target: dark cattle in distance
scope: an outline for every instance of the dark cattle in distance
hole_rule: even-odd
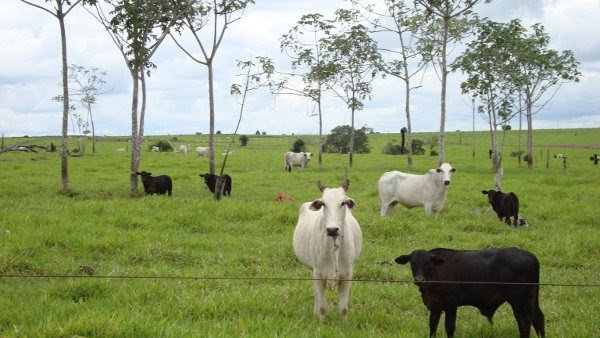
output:
[[[430,311],[429,325],[430,337],[435,336],[441,313],[445,312],[445,329],[448,337],[453,337],[458,306],[474,306],[492,323],[493,316],[500,305],[507,302],[511,305],[518,326],[520,337],[529,337],[532,324],[538,336],[545,337],[544,316],[539,306],[539,260],[531,253],[514,247],[512,248],[496,248],[481,250],[458,250],[439,248],[428,251],[416,250],[410,254],[397,257],[394,261],[399,264],[410,263],[414,281],[418,287],[424,303]]]
[[[506,224],[511,224],[511,217],[513,217],[513,222],[514,226],[521,225],[519,221],[519,202],[518,198],[516,194],[512,192],[506,193],[501,192],[490,189],[491,190],[482,190],[482,193],[488,195],[488,200],[490,204],[500,220],[504,220]]]
[[[215,193],[217,182],[218,175],[207,173],[203,174],[198,175],[203,178],[205,183],[209,189],[212,193]],[[231,177],[227,174],[225,174],[220,178],[225,181],[224,182],[223,195],[230,195],[231,193],[232,185],[232,181]]]
[[[141,171],[143,172],[136,172],[136,174],[140,176],[143,184],[145,193],[148,194],[163,194],[168,193],[168,196],[171,196],[172,192],[172,182],[171,178],[167,175],[162,175],[153,177],[151,172]]]

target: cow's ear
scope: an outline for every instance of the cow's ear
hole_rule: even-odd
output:
[[[405,264],[409,262],[411,258],[411,256],[409,255],[401,255],[395,259],[395,262],[399,264]]]
[[[487,196],[488,192],[489,191],[484,190],[482,190],[482,194],[486,194]]]
[[[309,209],[313,211],[317,211],[321,209],[324,205],[323,201],[319,199],[313,201],[309,208]]]
[[[444,259],[438,256],[434,255],[433,255],[430,260],[435,265],[440,265],[444,263]]]
[[[349,198],[344,201],[343,204],[351,210],[352,210],[356,207],[356,203],[353,199]]]
[[[457,169],[453,167],[453,168],[449,171],[453,173],[456,172]]]

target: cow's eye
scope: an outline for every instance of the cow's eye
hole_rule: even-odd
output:
[[[438,169],[435,170],[439,173],[443,172],[442,171],[442,170],[438,168]]]

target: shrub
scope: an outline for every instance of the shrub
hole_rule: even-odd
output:
[[[168,141],[159,140],[158,142],[154,144],[150,144],[148,147],[148,150],[151,150],[153,146],[155,146],[159,148],[163,152],[173,151],[173,149],[171,145]]]
[[[348,153],[350,148],[350,134],[352,127],[348,125],[340,126],[333,129],[327,137],[324,151],[330,153]],[[368,137],[365,131],[363,129],[355,130],[354,152],[360,154],[370,153],[370,149],[368,143]]]
[[[395,145],[391,142],[388,142],[384,147],[382,153],[390,155],[400,155],[405,154],[407,149],[403,154],[401,145]],[[412,139],[412,151],[413,155],[424,155],[425,151],[423,147],[424,142],[417,139]],[[394,141],[396,140],[391,140]]]
[[[242,135],[239,137],[240,145],[242,146],[246,146],[249,140],[248,136],[244,135]]]
[[[291,151],[296,152],[300,152],[305,151],[305,142],[301,139],[297,139],[293,144]]]

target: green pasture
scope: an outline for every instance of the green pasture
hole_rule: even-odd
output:
[[[355,278],[362,280],[352,283],[348,322],[342,322],[337,310],[337,295],[329,289],[330,310],[324,323],[314,317],[312,284],[309,270],[296,260],[291,243],[300,203],[321,197],[315,181],[320,180],[327,186],[341,186],[348,155],[325,154],[320,168],[315,156],[305,171],[284,172],[282,156],[300,136],[315,154],[318,137],[285,135],[253,136],[246,147],[234,146],[226,171],[233,179],[232,196],[216,202],[198,175],[208,171],[208,160],[191,153],[151,153],[146,146],[168,136],[148,136],[139,169],[173,177],[173,196],[129,197],[129,153],[116,152],[116,148],[130,148],[126,137],[99,138],[96,155],[91,154],[91,141],[86,141],[86,156],[69,158],[70,194],[59,194],[60,160],[56,153],[0,153],[0,337],[428,337],[428,313],[414,284],[404,282],[412,278],[409,267],[386,263],[415,249],[442,247],[465,249],[514,246],[533,252],[541,262],[541,283],[596,286],[542,285],[539,304],[545,315],[547,337],[600,337],[600,165],[595,167],[588,157],[600,151],[600,129],[535,130],[535,168],[518,167],[517,159],[508,154],[517,151],[518,131],[508,131],[505,143],[503,189],[518,193],[522,214],[531,226],[516,229],[497,220],[480,190],[493,188],[494,173],[488,158],[489,132],[450,132],[446,134],[446,158],[458,169],[452,179],[447,203],[439,218],[426,218],[422,208],[407,210],[399,205],[390,219],[379,216],[377,181],[383,172],[406,169],[406,157],[381,154],[386,142],[400,143],[400,134],[369,134],[371,153],[355,155],[354,167],[349,170],[350,187],[348,193],[358,204],[354,214],[362,228],[364,239],[363,251],[355,265]],[[507,303],[497,311],[492,327],[474,308],[463,307],[458,310],[456,337],[516,337],[519,331]],[[60,144],[58,137],[5,138],[6,146],[19,142],[43,145]],[[415,156],[413,173],[422,173],[437,166],[438,156]],[[207,135],[179,135],[174,145],[207,146]],[[217,135],[217,164],[222,162],[228,135]],[[273,202],[279,190],[296,198],[294,202]],[[561,160],[552,157],[559,152],[567,157],[566,175]],[[92,276],[79,269],[81,265],[94,267]],[[446,336],[441,322],[437,335]],[[422,139],[428,134],[418,133],[413,136]],[[523,151],[527,139],[523,132]],[[76,147],[72,138],[69,149]]]

